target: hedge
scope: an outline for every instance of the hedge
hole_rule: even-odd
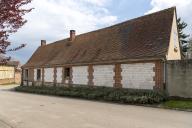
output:
[[[83,86],[63,87],[51,87],[39,86],[41,87],[33,86],[20,86],[15,88],[15,91],[33,93],[38,94],[51,95],[67,97],[71,97],[87,99],[93,100],[106,101],[123,103],[132,104],[152,104],[159,103],[166,100],[167,99],[165,94],[163,93],[156,92],[151,90],[144,90],[128,89],[124,89],[105,87],[100,87],[95,86],[93,87],[87,86]]]

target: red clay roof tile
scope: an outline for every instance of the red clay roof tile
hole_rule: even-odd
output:
[[[59,65],[77,64],[88,63],[109,62],[120,60],[137,59],[152,58],[165,58],[169,45],[171,29],[172,28],[172,24],[175,8],[170,8],[165,10],[144,16],[121,23],[113,26],[102,29],[87,33],[76,36],[75,40],[72,42],[69,41],[69,39],[60,40],[42,47],[39,47],[29,60],[23,67],[34,66]]]

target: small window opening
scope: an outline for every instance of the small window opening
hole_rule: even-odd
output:
[[[70,68],[65,68],[64,73],[64,77],[66,78],[70,77]]]
[[[37,69],[37,80],[40,80],[41,78],[41,69]]]

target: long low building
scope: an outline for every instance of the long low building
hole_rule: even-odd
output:
[[[19,61],[8,61],[7,63],[0,63],[0,79],[0,85],[5,84],[17,83],[20,84],[21,82],[21,70],[19,68],[19,63],[20,65]],[[3,60],[2,56],[0,56],[0,61],[1,62],[1,60]]]
[[[134,19],[121,23],[105,28],[84,34],[76,35],[75,30],[70,30],[70,37],[47,45],[45,40],[41,40],[41,45],[35,52],[26,64],[22,66],[23,74],[22,81],[22,85],[29,86],[71,86],[76,85],[103,86],[123,88],[146,89],[162,89],[165,82],[164,73],[164,62],[167,60],[181,60],[181,55],[176,18],[176,8],[174,7]]]

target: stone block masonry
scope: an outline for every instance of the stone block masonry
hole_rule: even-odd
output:
[[[121,73],[122,71],[121,64],[115,64],[114,73],[115,71],[114,82],[115,80],[114,87],[118,88],[122,88],[122,84],[121,83],[122,77]]]
[[[73,71],[73,79],[72,77],[73,84],[77,84],[86,85],[88,84],[88,66],[75,66],[77,67],[72,67]]]
[[[56,77],[57,75],[56,79],[57,83],[62,83],[62,79],[63,75],[62,77],[63,70],[62,67],[59,67],[55,69],[57,70],[56,75],[57,73]]]
[[[58,86],[81,85],[100,86],[115,87],[122,88],[143,89],[158,90],[162,90],[167,89],[168,94],[171,96],[175,96],[187,98],[192,98],[192,60],[182,60],[176,61],[169,61],[165,62],[159,61],[141,62],[131,63],[122,63],[106,65],[97,65],[75,66],[70,66],[70,76],[68,79],[69,83],[66,83],[64,76],[64,67],[57,67],[55,72],[54,68],[38,68],[45,73],[41,73],[41,78],[37,81],[37,68],[31,68],[29,70],[29,75],[28,80],[23,78],[22,84],[26,86],[43,86],[41,85],[50,86],[54,86],[54,85]],[[56,83],[54,83],[54,76],[56,76]],[[164,85],[166,85],[164,89]]]
[[[187,98],[192,98],[192,60],[184,60],[180,61],[168,61],[167,64],[167,85],[167,89],[170,96],[175,96]]]
[[[122,71],[122,82],[123,88],[127,88],[140,89],[150,89],[152,90],[155,85],[155,80],[154,82],[153,78],[155,75],[155,71],[154,73],[153,69],[155,66],[155,64],[153,63],[136,63],[134,64],[123,64],[121,65]]]
[[[114,78],[115,73],[114,72],[114,67],[116,66],[112,65],[95,65],[97,66],[93,66],[93,71],[94,69],[93,76],[94,77],[93,80],[94,85],[98,86],[102,86],[113,87],[114,81],[113,76]]]
[[[64,73],[65,66],[45,68],[39,68],[45,73],[42,73],[41,77],[44,77],[39,80],[36,79],[37,75],[37,69],[34,69],[33,72],[34,80],[28,80],[34,84],[32,85],[39,86],[41,81],[41,85],[50,86],[61,86],[80,85],[101,86],[103,86],[121,88],[145,89],[148,89],[153,90],[155,86],[160,87],[161,87],[160,83],[162,83],[162,80],[160,76],[156,76],[161,74],[163,69],[161,69],[159,64],[158,66],[156,61],[145,62],[125,63],[121,64],[121,63],[116,64],[102,65],[95,65],[75,66],[66,67],[70,68],[70,75],[66,80],[65,75],[65,71]]]
[[[54,68],[44,68],[44,82],[54,82]]]

